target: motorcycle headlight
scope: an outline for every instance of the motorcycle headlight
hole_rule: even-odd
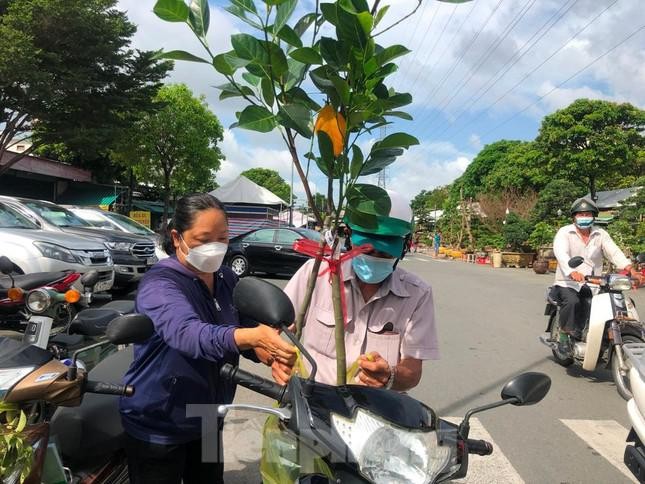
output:
[[[33,243],[38,249],[44,257],[50,258],[67,262],[73,263],[77,263],[79,262],[69,249],[51,243],[37,241]]]
[[[617,291],[627,291],[631,289],[632,285],[631,280],[629,277],[621,275],[611,275],[609,281],[609,286],[610,290]]]
[[[106,247],[107,247],[111,250],[118,251],[122,251],[129,252],[133,245],[132,243],[124,242],[105,242]]]
[[[331,419],[335,429],[356,458],[361,473],[368,479],[376,484],[395,483],[430,483],[451,463],[452,449],[447,446],[439,445],[436,431],[414,431],[397,427],[386,421],[360,408],[352,420],[333,413]]]
[[[30,292],[27,296],[26,302],[27,308],[31,311],[35,313],[41,313],[47,310],[51,306],[52,299],[48,291],[44,289],[37,289]]]
[[[0,400],[13,386],[24,378],[36,369],[33,365],[28,367],[10,368],[0,370]]]

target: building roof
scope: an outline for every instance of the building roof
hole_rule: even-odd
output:
[[[267,189],[258,185],[242,175],[240,175],[234,180],[210,192],[210,194],[219,199],[222,203],[229,204],[245,204],[262,205],[277,206],[281,205],[288,206],[289,204]]]
[[[61,162],[34,155],[27,155],[11,166],[11,169],[19,171],[54,177],[59,178],[76,181],[91,182],[92,180],[91,172],[80,168],[65,164]],[[7,149],[0,160],[0,166],[7,163],[19,153],[14,152]]]
[[[625,201],[637,193],[637,192],[644,187],[632,187],[615,190],[605,191],[600,191],[596,193],[597,197],[596,203],[599,209],[609,209],[621,207]],[[590,197],[589,192],[585,197]]]

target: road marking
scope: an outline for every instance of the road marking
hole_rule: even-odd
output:
[[[525,482],[492,438],[479,419],[475,418],[470,418],[470,432],[469,437],[475,439],[482,439],[491,443],[494,449],[492,454],[488,456],[469,455],[469,464],[467,476],[463,479],[456,480],[453,482],[475,484],[503,483],[508,484],[521,484]],[[460,423],[463,417],[449,417],[445,419],[457,424]]]
[[[561,422],[577,435],[581,439],[587,443],[593,450],[602,456],[629,479],[633,482],[638,482],[634,477],[630,470],[624,465],[623,459],[628,431],[614,420],[587,420],[561,419]]]

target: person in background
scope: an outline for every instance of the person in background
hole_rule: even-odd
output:
[[[428,284],[415,275],[397,266],[408,250],[412,217],[409,201],[395,192],[387,190],[392,206],[388,216],[378,217],[376,226],[364,227],[347,219],[345,221],[350,231],[351,244],[355,247],[367,244],[371,245],[369,252],[358,255],[343,263],[342,270],[347,316],[345,336],[346,359],[348,366],[358,359],[360,370],[357,376],[358,382],[370,386],[405,391],[415,387],[421,379],[423,359],[439,359],[432,290]],[[331,284],[327,274],[318,276],[306,318],[302,338],[305,348],[312,354],[318,365],[317,381],[328,384],[337,384],[337,371]],[[308,279],[314,263],[313,259],[303,265],[288,283],[284,290],[297,310],[303,302]],[[279,376],[284,381],[288,380],[290,368],[286,367]]]
[[[442,236],[440,231],[438,230],[437,230],[434,235],[433,241],[434,255],[435,259],[439,254],[439,248],[440,250]]]
[[[136,395],[120,400],[120,410],[126,435],[125,445],[128,462],[130,482],[134,484],[163,483],[172,484],[223,483],[223,462],[202,463],[202,418],[187,416],[188,405],[232,403],[235,391],[234,384],[220,378],[219,369],[225,363],[237,365],[240,353],[246,350],[255,350],[245,355],[269,365],[279,362],[289,367],[295,359],[295,348],[283,340],[275,330],[263,325],[252,328],[242,328],[231,296],[238,279],[229,268],[221,265],[227,250],[228,238],[228,221],[223,205],[212,195],[194,193],[178,200],[172,221],[166,230],[164,248],[170,257],[159,262],[148,271],[140,283],[136,301],[136,311],[151,317],[156,332],[145,343],[134,346],[134,360],[124,378],[126,384],[135,385]],[[217,436],[221,445],[221,427]]]

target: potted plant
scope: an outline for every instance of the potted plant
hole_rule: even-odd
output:
[[[552,243],[556,230],[554,227],[545,222],[538,222],[535,226],[529,237],[527,242],[530,247],[537,251],[538,257],[533,266],[534,271],[539,274],[544,274],[548,272],[549,268],[549,262],[548,253],[544,249],[547,245]]]

